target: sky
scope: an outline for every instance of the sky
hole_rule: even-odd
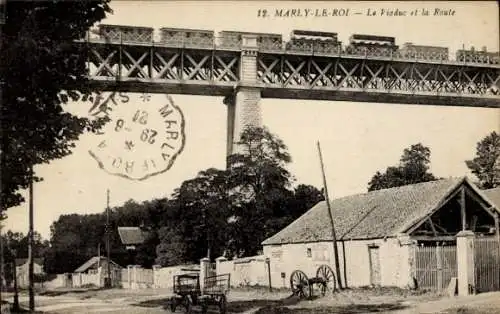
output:
[[[321,189],[322,179],[316,143],[320,140],[330,198],[366,192],[368,182],[375,172],[397,164],[403,150],[413,144],[421,143],[431,149],[431,173],[441,177],[472,176],[463,161],[474,158],[477,142],[493,131],[500,132],[500,109],[408,105],[352,102],[261,99],[262,121],[266,127],[286,143],[293,160],[288,167],[298,183],[311,184]],[[496,2],[352,2],[220,1],[111,1],[114,12],[101,23],[153,27],[157,29],[163,27],[282,33],[286,38],[293,28],[337,32],[341,41],[346,42],[351,33],[359,33],[394,36],[398,44],[409,42],[427,45],[446,46],[453,52],[464,46],[486,47],[490,51],[498,51],[499,41],[498,8]],[[110,207],[118,206],[130,199],[140,202],[169,196],[183,181],[195,177],[198,172],[213,167],[221,169],[225,168],[227,112],[222,97],[179,95],[170,95],[184,115],[186,143],[183,150],[168,171],[141,181],[135,181],[111,175],[102,170],[88,152],[100,142],[99,136],[91,134],[82,135],[71,156],[34,167],[37,174],[45,180],[34,185],[34,228],[47,240],[50,236],[50,226],[60,215],[74,213],[85,214],[102,212],[106,206],[106,190],[110,189]],[[280,17],[258,18],[257,10],[295,9],[349,9],[363,14],[340,17]],[[28,202],[7,211],[6,229],[27,233],[28,229]],[[368,9],[380,12],[393,10],[408,11],[427,9],[431,12],[431,16],[365,16]],[[70,103],[66,110],[79,115],[87,115],[89,103]],[[151,104],[158,105],[165,101],[165,95],[156,94],[151,96]],[[436,9],[456,11],[452,16],[432,16]],[[138,100],[137,95],[131,95],[132,99]]]

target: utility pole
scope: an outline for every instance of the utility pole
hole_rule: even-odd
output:
[[[6,18],[6,0],[0,0],[0,55],[3,54],[3,33],[2,33]],[[4,262],[3,255],[3,241],[1,237],[0,238],[0,264],[0,304],[2,304],[3,274],[3,266]],[[0,109],[2,108],[3,102],[3,97],[2,93],[3,85],[3,78],[4,80],[3,69],[4,65],[0,63]],[[3,216],[3,213],[4,212],[0,211],[0,220],[4,217]],[[4,133],[1,124],[1,120],[0,122],[0,132]],[[0,147],[0,151],[2,151],[2,161],[3,159],[3,147]],[[0,221],[0,234],[1,236],[1,230],[2,226]],[[0,168],[0,172],[3,165],[3,162]],[[0,182],[1,185],[1,179]]]
[[[339,259],[338,248],[335,229],[334,224],[328,192],[325,173],[320,145],[318,140],[317,144],[320,161],[321,168],[322,172],[324,189],[324,195],[328,210],[331,225],[332,235],[333,246],[335,259],[335,266],[337,281],[339,288],[342,289],[341,275],[340,270]]]
[[[110,236],[109,215],[110,207],[109,209],[110,195],[110,191],[111,190],[107,189],[107,197],[106,218],[106,240],[107,260],[107,277],[105,281],[105,287],[110,288],[111,286],[111,273],[110,246]]]
[[[34,208],[34,202],[33,181],[34,175],[33,166],[32,164],[30,169],[31,175],[29,186],[29,220],[28,243],[28,259],[29,267],[28,271],[29,285],[29,307],[30,311],[34,311],[35,306],[34,295],[34,261],[33,251],[34,229],[33,225],[34,215],[33,216]]]
[[[2,292],[3,288],[4,268],[4,251],[2,233],[2,228],[3,226],[0,220],[0,307],[2,303],[3,305]]]
[[[16,267],[15,260],[17,256],[17,252],[15,249],[11,249],[11,254],[13,259],[12,263],[12,267],[14,286],[14,297],[13,306],[12,308],[14,312],[19,312],[19,299],[18,292],[17,275],[17,271]]]

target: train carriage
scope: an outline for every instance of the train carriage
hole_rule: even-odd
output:
[[[101,39],[112,42],[142,43],[151,43],[153,40],[154,32],[154,28],[148,27],[125,26],[119,25],[101,24],[98,28],[98,32]]]
[[[243,35],[255,35],[257,38],[257,43],[260,51],[277,51],[282,50],[282,44],[283,42],[281,34],[267,33],[240,32],[236,31],[223,31],[219,33],[220,35],[220,41],[219,46],[223,48],[230,48],[237,49],[241,48],[243,41]]]
[[[483,47],[481,51],[477,51],[473,46],[470,50],[461,49],[456,52],[456,61],[460,62],[471,63],[500,64],[500,52],[488,52],[486,48],[487,47]]]
[[[305,52],[319,53],[330,54],[339,53],[341,50],[341,43],[338,39],[338,34],[334,32],[322,32],[318,31],[298,30],[293,30],[290,37],[290,41],[286,44],[286,51]]]
[[[398,52],[398,56],[401,58],[406,59],[427,60],[431,60],[444,61],[449,59],[449,52],[447,47],[432,46],[424,45],[416,45],[412,43],[405,43]]]
[[[395,37],[361,34],[353,34],[349,39],[349,44],[346,48],[344,53],[354,55],[374,56],[378,56],[389,57],[393,55],[398,51],[398,47],[395,43]]]
[[[193,29],[171,28],[160,28],[160,41],[162,44],[170,46],[170,45],[197,48],[213,48],[215,43],[214,40],[214,31],[209,30]]]

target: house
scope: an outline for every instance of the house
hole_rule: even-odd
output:
[[[29,287],[29,262],[27,258],[16,258],[15,261],[16,269],[17,285],[20,287]],[[33,272],[35,275],[43,275],[44,273],[43,266],[44,260],[41,258],[33,258]]]
[[[87,284],[92,284],[96,286],[100,287],[104,286],[105,278],[109,277],[108,276],[108,259],[104,257],[100,256],[94,256],[87,261],[76,269],[72,275],[72,283],[73,287],[83,286]],[[111,260],[109,266],[111,281],[115,287],[121,280],[121,275],[122,267],[118,264]]]
[[[148,233],[139,227],[118,227],[118,231],[122,244],[124,244],[125,245],[127,249],[135,249],[137,245],[143,244],[148,235]]]
[[[443,289],[457,273],[456,258],[456,235],[463,230],[470,230],[486,236],[493,235],[498,227],[498,212],[488,198],[468,178],[451,178],[381,190],[338,198],[330,202],[337,241],[341,278],[343,285],[348,287],[373,285],[407,287],[416,284],[440,285],[436,288]],[[322,201],[275,235],[263,241],[264,255],[270,259],[271,279],[274,285],[288,287],[291,273],[295,270],[301,270],[309,277],[314,277],[319,266],[325,264],[335,271],[332,230],[326,202]],[[426,252],[439,255],[444,266],[440,266],[426,258]],[[440,280],[424,283],[434,272]]]
[[[100,267],[101,268],[107,268],[108,262],[107,258],[100,256],[94,256],[79,267],[73,272],[76,273],[84,273],[88,274],[97,273]],[[111,269],[120,269],[120,271],[122,267],[113,261],[110,262]]]

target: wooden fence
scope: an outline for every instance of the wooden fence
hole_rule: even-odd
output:
[[[476,288],[476,292],[500,291],[500,255],[498,239],[495,237],[478,238],[475,239],[474,246],[474,255],[475,265],[474,269],[475,273]]]
[[[457,267],[456,246],[419,246],[415,248],[415,265],[417,284],[420,289],[439,290],[445,290],[453,277],[457,277]]]

